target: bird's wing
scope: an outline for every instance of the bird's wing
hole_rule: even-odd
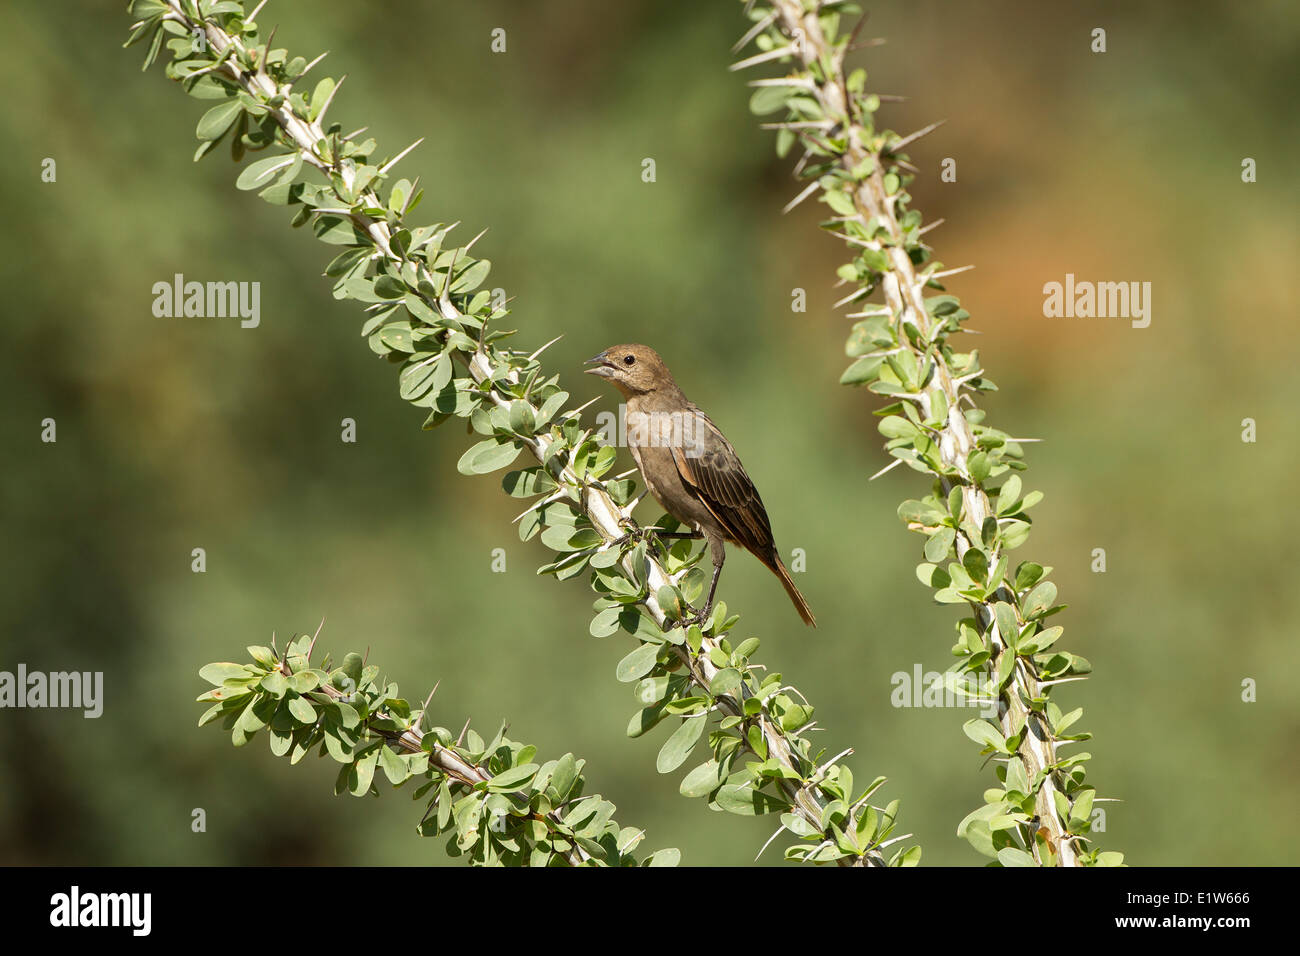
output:
[[[758,555],[764,555],[773,548],[773,538],[767,513],[756,489],[731,445],[709,418],[694,406],[689,405],[693,417],[691,423],[683,422],[683,441],[672,443],[672,455],[685,487],[702,502],[735,542]]]

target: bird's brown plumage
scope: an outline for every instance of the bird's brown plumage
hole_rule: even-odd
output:
[[[706,414],[686,399],[657,352],[645,345],[628,344],[611,347],[588,362],[596,366],[587,371],[610,380],[627,399],[628,444],[651,494],[670,515],[706,537],[715,569],[704,613],[710,608],[725,555],[724,541],[744,547],[777,575],[804,622],[815,627],[815,617],[778,554],[763,501],[728,440]]]

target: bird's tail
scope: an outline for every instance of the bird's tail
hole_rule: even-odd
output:
[[[813,613],[806,600],[795,584],[790,573],[778,554],[773,550],[770,562],[765,562],[780,579],[786,592],[791,600],[804,623],[809,626],[816,627],[816,622]]]

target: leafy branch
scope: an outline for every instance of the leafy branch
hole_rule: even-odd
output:
[[[214,688],[196,699],[212,704],[199,721],[200,727],[221,717],[237,748],[266,727],[272,751],[296,764],[315,748],[341,764],[334,791],[361,796],[378,793],[379,770],[396,789],[413,778],[423,778],[412,799],[432,795],[418,831],[426,837],[450,831],[447,852],[479,864],[530,865],[638,865],[631,852],[645,834],[635,827],[621,828],[612,820],[614,805],[596,795],[584,797],[583,761],[570,754],[539,765],[533,762],[537,748],[506,739],[504,725],[488,743],[467,725],[455,741],[447,727],[422,728],[429,702],[414,712],[395,683],[379,681],[379,667],[365,664],[361,656],[351,652],[334,668],[328,656],[315,668],[309,660],[317,637],[300,636],[280,652],[273,647],[249,646],[252,663],[211,663],[199,672]],[[664,849],[641,861],[641,865],[676,865],[681,854]]]
[[[400,179],[380,195],[393,167],[413,146],[392,158],[375,159],[376,143],[325,119],[340,84],[325,76],[307,94],[296,87],[316,64],[273,47],[251,14],[233,0],[132,0],[136,22],[128,43],[148,41],[146,69],[166,46],[173,56],[165,71],[194,97],[217,101],[198,122],[198,159],[228,137],[234,158],[278,146],[273,155],[246,165],[236,183],[273,204],[296,207],[292,225],[310,225],[317,239],[343,249],[326,268],[337,298],[363,302],[367,316],[361,331],[371,350],[399,367],[400,397],[427,411],[426,429],[460,416],[482,437],[460,457],[459,471],[482,475],[511,465],[524,450],[537,464],[507,473],[502,484],[511,496],[539,499],[518,519],[521,540],[537,537],[558,555],[541,570],[563,579],[589,570],[598,598],[590,632],[599,638],[624,630],[637,644],[617,665],[617,679],[633,684],[641,710],[630,720],[629,736],[639,736],[670,717],[679,721],[656,757],[660,773],[678,771],[702,739],[712,755],[685,774],[680,791],[738,815],[780,813],[781,826],[802,840],[784,851],[788,859],[863,865],[912,865],[920,859],[920,847],[883,852],[907,837],[894,835],[898,800],[882,808],[869,803],[885,778],[855,789],[852,773],[840,761],[851,748],[828,759],[810,743],[814,708],[780,676],[750,661],[759,641],[729,636],[739,620],[719,601],[702,626],[678,627],[703,590],[702,552],[681,541],[669,547],[630,519],[637,497],[632,479],[608,475],[617,454],[581,424],[556,376],[544,376],[539,356],[503,346],[512,332],[495,327],[507,309],[482,286],[491,264],[470,254],[477,238],[460,247],[447,243],[452,225],[406,226],[406,218],[422,197],[417,182]],[[325,182],[299,180],[304,170],[318,172]]]
[[[837,273],[852,289],[837,305],[859,304],[845,351],[853,360],[840,382],[865,387],[890,402],[877,411],[887,450],[897,461],[934,478],[931,495],[902,503],[898,513],[909,529],[927,536],[918,576],[940,603],[967,604],[973,613],[957,622],[956,663],[945,676],[951,688],[975,698],[997,696],[998,720],[971,719],[963,729],[996,763],[1000,788],[986,791],[986,803],[963,819],[958,831],[978,850],[1006,865],[1118,865],[1123,854],[1092,849],[1088,839],[1095,789],[1085,781],[1086,752],[1063,758],[1057,748],[1090,738],[1086,733],[1067,734],[1083,710],[1065,713],[1048,697],[1054,685],[1082,678],[1092,668],[1083,657],[1052,648],[1063,631],[1046,620],[1061,610],[1048,567],[1023,561],[1011,572],[1008,552],[1026,542],[1031,524],[1027,512],[1043,495],[1023,489],[1021,440],[986,424],[972,395],[996,388],[984,374],[977,351],[957,352],[947,341],[970,316],[952,294],[926,296],[926,289],[945,291],[941,280],[963,269],[944,270],[921,237],[928,231],[905,189],[915,170],[901,150],[936,126],[905,136],[874,126],[881,97],[866,92],[866,71],[844,69],[858,30],[841,31],[841,14],[861,11],[839,0],[747,0],[744,7],[753,24],[736,49],[753,42],[759,52],[734,65],[743,68],[775,60],[792,65],[787,75],[756,81],[750,108],[757,114],[784,113],[776,128],[778,155],[802,148],[795,173],[809,184],[786,209],[817,193],[834,215],[821,225],[853,248],[853,257]],[[864,303],[878,289],[884,303]]]

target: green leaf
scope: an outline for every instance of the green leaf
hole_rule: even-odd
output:
[[[943,526],[927,540],[924,551],[927,561],[937,563],[944,561],[949,554],[955,539],[956,532],[952,527]]]
[[[994,608],[996,622],[1003,641],[1014,648],[1019,634],[1019,626],[1014,609],[1007,602],[998,602]]]
[[[593,619],[589,627],[589,633],[594,637],[600,638],[609,636],[616,632],[620,626],[619,618],[624,609],[621,605],[600,611]]]
[[[1022,562],[1017,568],[1015,576],[1015,586],[1017,591],[1022,591],[1032,586],[1042,577],[1044,570],[1042,566],[1032,562]]]
[[[375,277],[374,288],[375,293],[380,299],[389,301],[404,297],[407,292],[405,284],[400,280],[391,275],[385,273]]]
[[[1008,791],[1015,791],[1026,796],[1030,795],[1030,786],[1025,767],[1023,761],[1018,757],[1014,757],[1006,763],[1006,773],[1005,786]]]
[[[917,426],[907,419],[896,415],[891,415],[882,419],[878,425],[878,430],[883,436],[893,439],[901,438],[910,439],[915,437],[919,432]]]
[[[781,820],[784,827],[795,835],[802,837],[809,837],[820,834],[820,831],[803,817],[793,813],[782,813]]]
[[[1005,867],[1035,867],[1039,865],[1030,854],[1021,849],[1013,847],[1005,847],[997,851],[997,860]]]
[[[314,724],[317,719],[317,712],[310,702],[301,697],[291,698],[288,704],[288,710],[295,719],[304,724]]]
[[[657,757],[656,764],[657,771],[662,774],[670,773],[677,769],[688,757],[701,736],[708,721],[707,717],[686,718],[663,745]]]
[[[536,775],[539,768],[536,764],[529,763],[510,768],[493,777],[488,783],[488,789],[493,792],[512,791],[526,788]]]
[[[644,861],[643,865],[649,867],[675,867],[679,864],[681,856],[680,850],[676,848],[666,848],[657,851]]]
[[[783,811],[789,808],[786,803],[774,796],[745,785],[725,785],[718,790],[716,803],[720,808],[733,814],[751,816]]]
[[[288,683],[284,675],[275,670],[263,677],[259,685],[265,691],[278,699],[283,697],[288,688]]]
[[[220,687],[226,679],[251,677],[252,673],[245,665],[227,662],[206,664],[199,672],[199,676],[206,681]]]
[[[462,270],[450,287],[450,292],[454,294],[472,291],[480,285],[488,275],[491,263],[488,259],[478,260]]]
[[[616,678],[621,682],[628,683],[639,679],[649,673],[654,667],[659,647],[653,644],[642,644],[624,657],[618,664],[616,668]]]
[[[962,566],[975,582],[982,582],[986,580],[988,571],[988,558],[981,548],[969,547],[963,556]]]
[[[200,119],[196,128],[196,135],[199,140],[208,141],[214,141],[220,138],[230,127],[243,110],[238,98],[233,97],[209,109]]]
[[[681,795],[691,798],[703,796],[711,792],[719,786],[719,764],[715,758],[710,760],[696,767],[688,773],[681,783],[679,788]]]
[[[963,732],[971,739],[976,742],[1000,752],[1006,752],[1006,745],[1000,729],[980,718],[974,718],[963,724]]]
[[[261,188],[270,185],[277,173],[293,165],[297,154],[288,154],[269,157],[250,164],[243,169],[236,182],[236,188],[242,190],[249,190]]]
[[[992,858],[996,856],[996,850],[993,844],[989,824],[990,819],[1002,812],[1003,804],[995,803],[982,806],[973,811],[962,820],[957,829],[958,836],[968,841],[976,851],[985,856]]]
[[[535,415],[532,407],[528,402],[521,400],[514,400],[509,407],[509,421],[510,429],[513,433],[525,436],[531,436],[536,428]]]
[[[1023,608],[1023,616],[1029,620],[1053,605],[1057,595],[1057,589],[1054,583],[1050,581],[1043,581],[1031,591],[1024,601]]]
[[[918,866],[922,856],[922,847],[918,846],[913,846],[905,850],[900,849],[889,861],[889,866],[906,867],[914,867]]]
[[[488,439],[474,445],[463,454],[457,464],[457,470],[462,474],[471,475],[488,473],[510,465],[518,456],[520,448],[513,443],[500,443],[495,439]]]
[[[864,356],[856,361],[843,372],[839,380],[841,385],[858,385],[876,378],[884,360],[878,356]]]
[[[787,101],[795,92],[793,87],[776,85],[759,87],[751,97],[749,105],[750,111],[756,115],[763,115],[772,113],[784,108]]]
[[[310,98],[310,109],[308,117],[312,122],[316,120],[335,87],[335,81],[330,77],[324,77],[317,84]]]
[[[558,801],[565,800],[578,778],[578,764],[572,753],[567,753],[557,761],[547,786],[548,791],[554,792]]]
[[[996,508],[997,515],[1005,515],[1013,513],[1020,501],[1022,482],[1019,476],[1013,473],[1004,483],[999,491]]]
[[[852,199],[842,190],[833,188],[826,191],[823,198],[828,206],[839,215],[850,216],[856,215],[857,211]]]
[[[393,752],[385,743],[379,750],[379,763],[390,782],[394,785],[398,785],[410,776],[410,771],[405,761]]]
[[[414,401],[431,392],[440,392],[450,379],[452,371],[452,362],[446,355],[433,356],[426,353],[417,353],[412,357],[419,360],[408,363],[399,377],[400,398],[407,401]]]
[[[354,795],[359,796],[366,794],[369,790],[379,758],[379,749],[374,749],[356,762],[354,770],[355,778],[350,789]]]
[[[733,695],[741,687],[741,675],[738,669],[733,667],[726,667],[716,673],[710,683],[709,689],[711,694],[716,696]]]

